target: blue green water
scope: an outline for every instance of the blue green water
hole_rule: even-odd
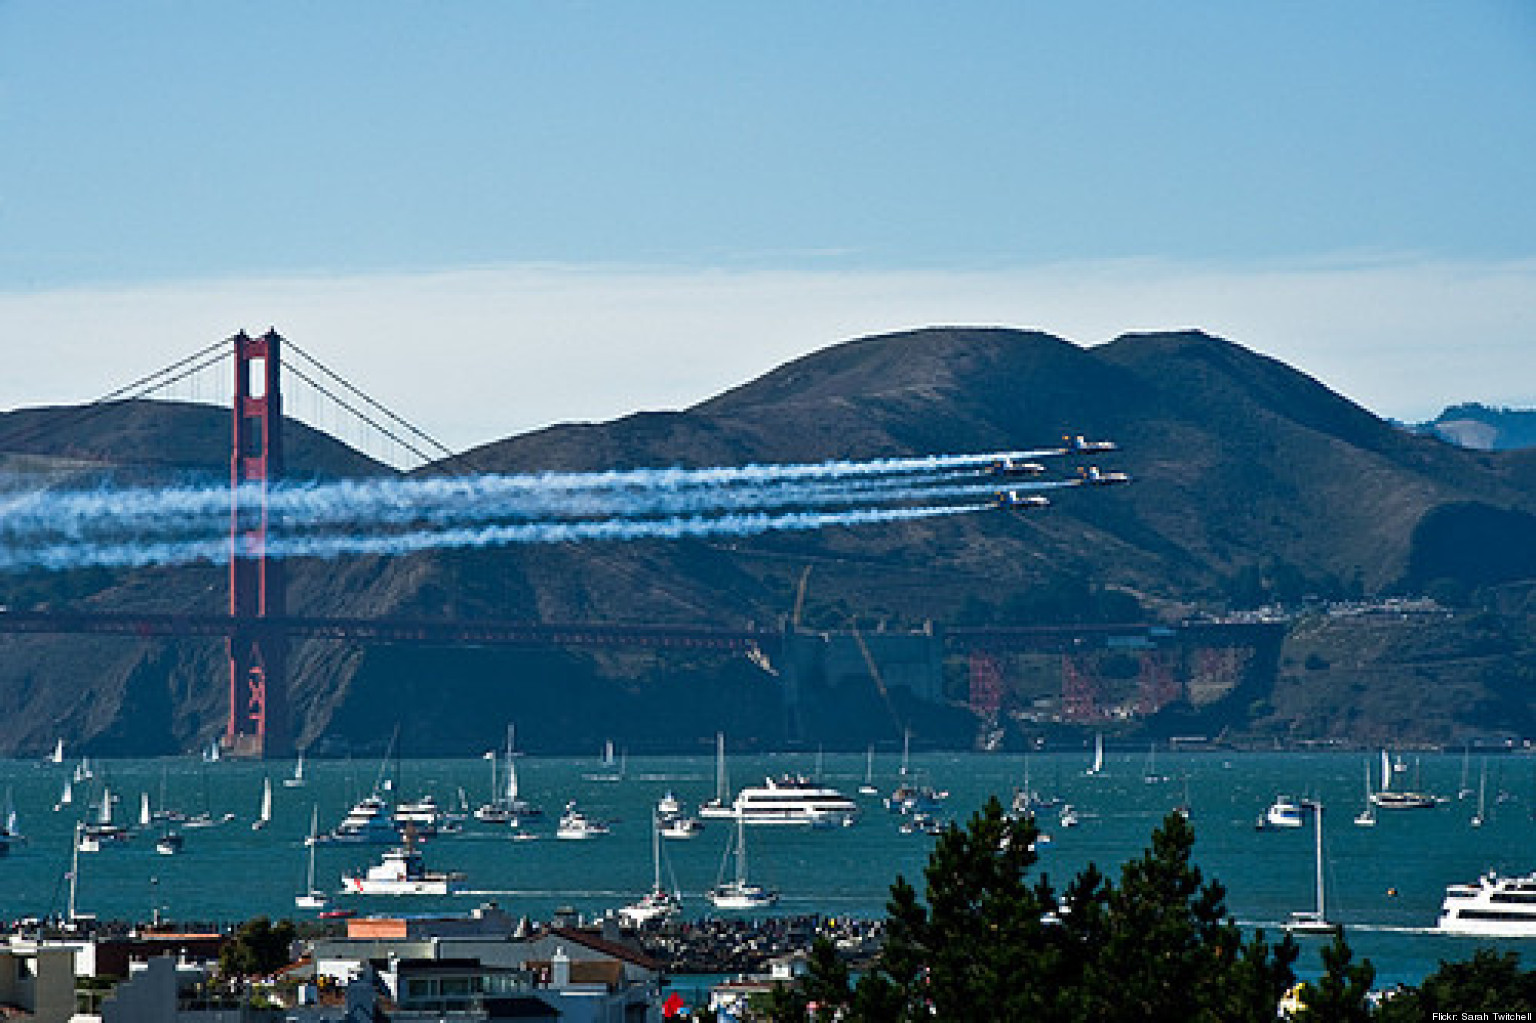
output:
[[[1446,883],[1471,880],[1487,869],[1524,873],[1536,869],[1536,757],[1508,756],[1490,760],[1487,826],[1469,827],[1477,797],[1456,801],[1463,763],[1460,755],[1425,755],[1418,761],[1419,786],[1453,799],[1436,810],[1383,812],[1375,829],[1352,824],[1364,801],[1363,754],[1159,753],[1156,767],[1172,780],[1147,785],[1145,753],[1109,755],[1104,777],[1085,777],[1086,752],[1034,754],[1028,762],[1032,787],[1063,797],[1084,814],[1081,826],[1063,831],[1048,814],[1039,868],[1060,885],[1090,860],[1112,873],[1144,848],[1152,827],[1189,792],[1198,866],[1227,886],[1229,911],[1242,923],[1272,929],[1293,910],[1311,908],[1314,898],[1313,831],[1256,832],[1253,821],[1278,792],[1323,800],[1329,915],[1345,924],[1356,953],[1373,958],[1383,979],[1415,981],[1444,959],[1470,957],[1474,942],[1430,934]],[[9,919],[62,913],[67,904],[72,828],[105,781],[120,798],[116,820],[134,822],[145,791],[155,806],[238,815],[223,827],[186,831],[186,850],[175,858],[156,854],[151,833],[81,858],[77,909],[104,918],[236,921],[253,915],[294,916],[293,895],[303,886],[311,805],[317,805],[323,831],[374,785],[377,763],[311,760],[303,789],[281,787],[292,765],[164,759],[97,762],[95,781],[77,785],[73,806],[53,810],[71,765],[0,761],[0,786],[11,792],[27,841],[0,862],[0,916]],[[507,829],[468,821],[462,834],[435,837],[425,847],[430,867],[465,871],[468,893],[445,898],[339,898],[360,912],[463,912],[488,899],[536,920],[565,905],[593,915],[629,902],[651,883],[649,808],[669,788],[691,805],[714,794],[712,757],[629,758],[622,781],[594,780],[607,769],[590,759],[523,757],[517,763],[523,796],[545,807],[547,817],[531,826],[539,840],[513,842]],[[868,812],[851,829],[749,828],[750,874],[783,892],[777,912],[881,916],[889,883],[899,873],[919,879],[932,838],[903,834],[875,796],[860,796]],[[930,754],[912,757],[913,774],[949,792],[952,812],[966,814],[993,792],[1006,799],[1025,776],[1022,755]],[[444,806],[457,805],[461,787],[473,806],[489,797],[490,763],[477,759],[404,761],[396,790],[410,799],[429,792]],[[666,842],[667,865],[697,916],[710,910],[700,894],[718,880],[730,825],[712,820],[698,839]],[[810,753],[731,757],[730,773],[737,787],[772,773],[814,773],[817,757]],[[559,809],[568,800],[614,823],[611,836],[587,842],[556,841],[552,834]],[[365,867],[378,848],[322,844],[316,855],[320,886],[336,890],[341,871]],[[853,796],[866,771],[862,753],[824,756],[821,776]],[[252,831],[264,775],[273,779],[275,807],[270,828]],[[876,758],[875,783],[888,792],[896,782],[897,757]],[[1318,939],[1304,939],[1303,970],[1316,968]],[[1536,941],[1509,941],[1532,966]]]

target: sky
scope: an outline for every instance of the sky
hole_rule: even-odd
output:
[[[1290,363],[1380,414],[1414,421],[1461,400],[1536,406],[1536,7],[1525,0],[1294,2],[774,2],[200,2],[196,0],[0,0],[0,340],[10,365],[0,377],[0,409],[89,401],[232,333],[273,328],[454,449],[561,422],[603,420],[641,409],[684,408],[791,359],[853,337],[932,324],[986,324],[1045,330],[1090,347],[1128,331],[1199,327]],[[323,408],[289,410],[327,427]]]

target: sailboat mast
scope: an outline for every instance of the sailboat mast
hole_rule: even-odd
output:
[[[1323,808],[1322,803],[1316,804],[1315,855],[1317,916],[1320,921],[1326,919],[1325,910],[1325,897],[1323,863]]]
[[[653,891],[661,891],[660,861],[660,822],[657,814],[653,807],[652,816],[653,871]]]
[[[725,756],[725,738],[723,732],[717,732],[717,763],[716,767],[717,779],[717,795],[720,806],[729,805],[730,798]]]
[[[317,835],[318,815],[318,804],[313,804],[312,809],[312,817],[309,841],[306,894],[314,892],[315,888],[315,852],[318,841]]]
[[[738,833],[736,854],[737,868],[737,880],[739,889],[745,886],[747,879],[747,859],[745,845],[745,836],[744,817],[738,814]]]
[[[82,826],[78,821],[75,825],[70,876],[70,884],[68,908],[68,918],[70,922],[75,922],[77,914],[77,889],[79,873],[79,855]]]

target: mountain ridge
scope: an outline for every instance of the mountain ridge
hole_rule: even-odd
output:
[[[1137,477],[1133,487],[1058,492],[1053,508],[1040,517],[986,513],[868,528],[742,538],[514,547],[293,564],[290,603],[295,613],[740,624],[780,622],[803,602],[808,625],[833,629],[884,621],[893,629],[1017,615],[1098,614],[1115,607],[1163,619],[1280,599],[1393,593],[1423,563],[1455,571],[1455,551],[1481,542],[1457,517],[1480,522],[1492,508],[1516,537],[1536,507],[1536,461],[1524,453],[1474,453],[1403,432],[1291,367],[1204,331],[1142,332],[1087,349],[1044,332],[989,328],[929,328],[856,338],[807,355],[678,412],[642,412],[605,423],[557,425],[482,445],[462,457],[481,471],[506,472],[798,462],[1051,446],[1066,432],[1111,437],[1124,445],[1114,464]],[[654,729],[658,693],[690,705],[689,726],[707,737],[723,724],[746,737],[773,701],[774,679],[738,660],[553,651],[534,654],[447,652],[430,661],[446,681],[417,722],[422,747],[533,715],[546,723],[519,727],[533,745],[554,743],[562,727],[573,744],[588,744],[597,726],[556,696],[580,694],[587,704],[630,708],[613,726]],[[153,735],[157,751],[196,747],[220,721],[219,645],[160,644],[131,655],[105,641],[2,637],[0,752],[47,748],[52,714],[63,715],[84,739],[133,746],[134,736]],[[295,646],[293,696],[302,744],[363,742],[384,707],[401,707],[425,654],[384,648],[352,649],[307,642]],[[220,571],[195,567],[112,574],[93,589],[82,582],[54,601],[81,607],[163,606],[218,611]],[[171,445],[208,472],[227,437],[227,412],[135,409],[120,433],[108,412],[85,447],[126,465],[145,442],[144,418],[194,439]],[[295,472],[334,471],[346,461],[290,443]],[[69,706],[49,680],[62,673],[93,680],[90,700]],[[169,707],[170,721],[139,729],[125,723],[137,707]],[[484,712],[466,724],[435,702],[478,702]],[[25,446],[28,458],[65,453],[62,440]],[[1287,728],[1348,727],[1332,716]],[[0,417],[0,455],[15,458],[5,441],[9,413]],[[1461,579],[1466,591],[1512,580]],[[1426,537],[1418,529],[1438,509],[1437,525]],[[1497,551],[1471,551],[1480,567]]]

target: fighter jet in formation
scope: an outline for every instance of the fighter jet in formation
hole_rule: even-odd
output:
[[[1015,490],[1004,490],[996,493],[994,500],[999,508],[1023,510],[1039,509],[1049,507],[1050,503],[1049,499],[1042,495],[1025,493]]]
[[[1128,484],[1132,479],[1127,473],[1116,471],[1107,471],[1101,470],[1096,466],[1088,466],[1079,469],[1079,479],[1082,484],[1102,486]]]
[[[1081,454],[1118,451],[1118,446],[1115,442],[1106,440],[1091,441],[1085,439],[1083,435],[1068,435],[1063,437],[1065,454]]]
[[[989,465],[988,470],[991,474],[1007,478],[1043,475],[1046,471],[1046,467],[1038,462],[1027,462],[1008,457],[1004,457],[995,460]]]

